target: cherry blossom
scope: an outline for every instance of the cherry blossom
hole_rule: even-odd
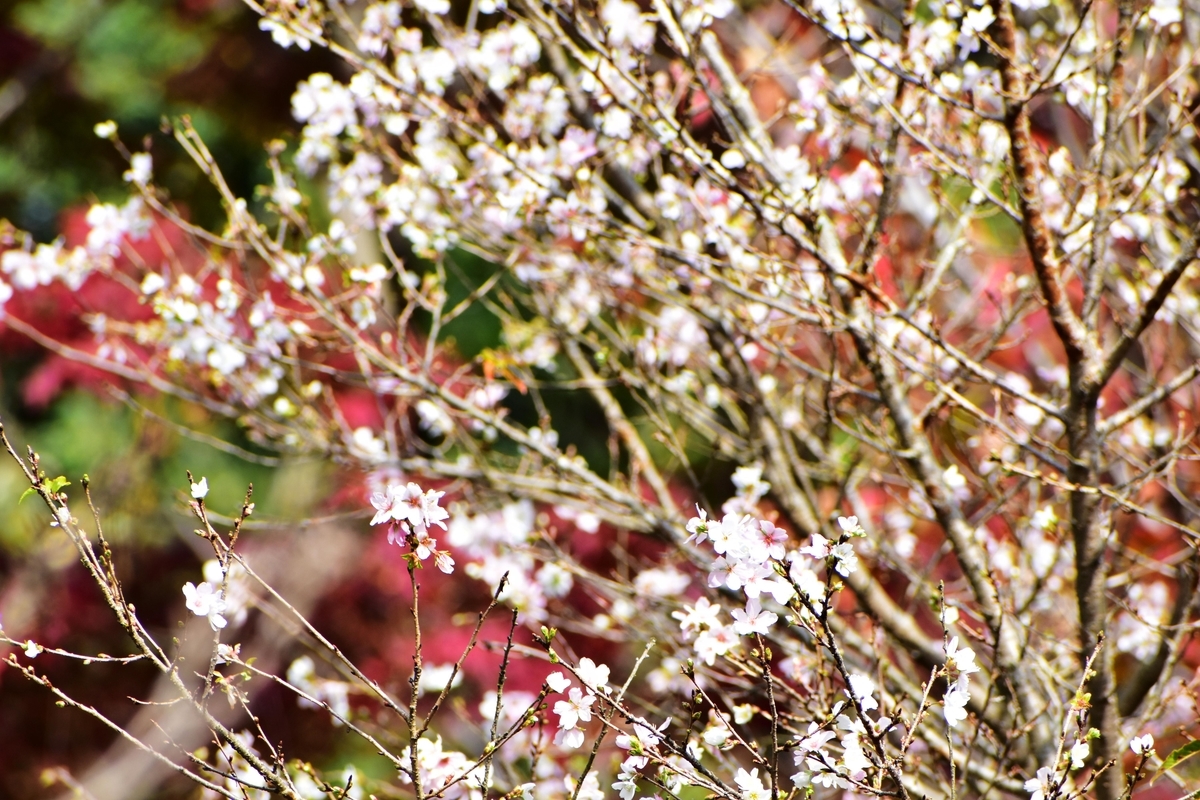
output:
[[[546,677],[546,684],[552,692],[563,694],[570,686],[570,680],[566,677],[562,671],[555,671]]]
[[[772,795],[759,777],[757,768],[747,772],[743,769],[739,768],[734,780],[740,791],[741,800],[767,800]]]
[[[848,542],[844,542],[836,545],[829,551],[835,560],[835,571],[845,577],[847,577],[857,570],[858,564],[857,554],[854,552],[852,544]]]
[[[849,682],[851,691],[858,702],[860,707],[864,712],[878,709],[879,705],[873,696],[876,687],[873,681],[867,676],[858,673],[849,675]]]
[[[622,800],[632,800],[637,791],[638,772],[648,764],[648,757],[631,755],[622,762],[618,779],[612,784],[612,788],[617,790]]]
[[[202,477],[199,481],[191,484],[190,488],[191,496],[197,500],[203,500],[207,495],[209,489],[207,479],[206,477]]]
[[[188,581],[183,587],[187,607],[194,615],[207,618],[214,631],[226,628],[227,621],[223,615],[226,609],[226,602],[218,586],[208,582],[201,582],[198,586]]]
[[[583,730],[578,728],[560,728],[555,735],[554,742],[555,744],[568,749],[577,749],[585,742],[585,734]]]
[[[1026,780],[1024,786],[1025,790],[1031,793],[1031,800],[1049,800],[1056,795],[1056,789],[1059,779],[1050,767],[1042,767],[1038,769],[1036,777]]]
[[[590,692],[586,695],[578,688],[572,688],[569,693],[568,700],[558,701],[554,707],[554,711],[559,717],[561,729],[569,729],[577,727],[581,722],[585,723],[591,720],[592,713],[590,709],[596,698]]]
[[[609,679],[610,670],[608,666],[601,664],[597,665],[591,658],[582,657],[576,669],[576,674],[580,681],[592,690],[601,691],[608,691],[607,683]]]
[[[800,548],[799,553],[811,556],[816,559],[823,559],[829,556],[831,549],[828,541],[825,537],[818,533],[812,534],[812,543],[806,547]]]
[[[1148,755],[1153,753],[1154,747],[1154,737],[1150,734],[1144,734],[1144,736],[1136,737],[1130,740],[1130,747],[1131,751],[1138,755]]]
[[[693,634],[705,629],[719,627],[721,623],[719,619],[722,609],[720,605],[712,603],[707,597],[700,596],[692,606],[685,606],[683,611],[672,612],[672,617],[680,622],[680,627],[685,639],[689,638]]]
[[[737,633],[732,626],[709,627],[698,635],[693,645],[696,655],[706,664],[710,666],[714,664],[717,657],[722,656],[738,645],[739,638]]]
[[[802,757],[810,753],[819,751],[830,741],[836,738],[836,732],[819,728],[816,722],[810,722],[805,736],[797,745],[797,750],[794,755],[798,766]]]
[[[632,752],[633,756],[656,751],[663,737],[662,733],[671,722],[670,718],[665,720],[656,728],[652,726],[650,722],[644,719],[634,719],[632,726],[632,730],[618,735],[615,742],[618,747]]]
[[[732,614],[734,621],[733,628],[741,635],[749,635],[753,634],[764,635],[769,634],[771,626],[778,620],[778,616],[772,612],[763,610],[759,602],[753,598],[748,600],[745,609],[733,609]]]
[[[446,493],[434,490],[424,491],[417,483],[409,482],[403,485],[389,485],[385,492],[375,492],[370,500],[377,511],[370,524],[376,525],[391,521],[402,525],[420,534],[426,534],[431,526],[436,526],[446,529],[445,521],[449,518],[449,513],[438,505],[440,499]]]
[[[979,667],[975,662],[975,653],[971,648],[959,648],[959,638],[955,635],[946,646],[947,664],[957,671],[961,675],[969,675],[979,671]]]
[[[140,186],[144,186],[150,181],[152,174],[152,158],[149,153],[135,153],[130,158],[130,169],[124,173],[124,179],[128,182],[132,182]]]
[[[1075,743],[1069,751],[1069,755],[1071,762],[1071,768],[1077,770],[1083,768],[1090,753],[1090,746],[1086,740],[1080,740]]]
[[[961,683],[955,683],[943,697],[943,711],[947,724],[953,728],[966,719],[967,713],[965,706],[969,701],[969,694],[967,688]]]

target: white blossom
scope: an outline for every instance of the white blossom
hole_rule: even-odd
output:
[[[593,690],[606,691],[610,672],[609,667],[603,664],[597,665],[591,658],[582,657],[576,669],[576,674],[580,681]]]
[[[605,0],[600,8],[600,16],[605,25],[608,41],[613,47],[620,48],[627,45],[638,51],[647,51],[653,46],[656,30],[652,16],[642,14],[638,5],[627,0]]]
[[[1080,740],[1073,745],[1069,753],[1071,761],[1071,768],[1077,770],[1083,768],[1086,760],[1090,753],[1090,746],[1086,740]]]
[[[720,162],[725,168],[733,170],[740,169],[746,165],[746,159],[739,149],[729,148],[720,156]]]
[[[450,9],[450,5],[449,0],[414,0],[414,4],[420,9],[428,13],[436,15],[445,15]]]
[[[955,683],[943,698],[944,705],[943,710],[947,724],[953,728],[966,719],[967,715],[966,705],[969,701],[969,693],[966,687],[960,683]]]
[[[149,182],[152,172],[152,156],[148,153],[134,153],[130,159],[130,169],[125,172],[123,177],[125,181],[134,183],[139,186],[144,186]]]
[[[768,800],[771,794],[758,775],[758,769],[756,768],[749,772],[739,767],[734,780],[739,789],[741,800]]]
[[[201,582],[198,586],[188,581],[183,587],[187,607],[195,616],[206,617],[214,631],[222,629],[227,626],[227,621],[223,615],[226,609],[226,603],[220,590],[216,585],[208,582]]]
[[[873,681],[866,675],[856,673],[849,676],[850,689],[863,711],[877,710],[879,706],[873,695],[876,687]]]
[[[421,399],[415,406],[421,428],[435,436],[448,436],[454,429],[454,423],[450,416],[438,405],[427,399]]]
[[[270,33],[273,41],[285,49],[295,44],[302,50],[306,51],[310,49],[311,43],[304,37],[296,34],[285,25],[275,20],[267,18],[261,18],[258,24],[260,29]]]
[[[971,648],[959,648],[959,639],[955,635],[946,646],[947,663],[964,676],[980,671],[975,661],[975,653]]]
[[[1024,789],[1032,794],[1030,800],[1048,800],[1054,793],[1058,778],[1050,767],[1042,767],[1038,769],[1036,777],[1026,780]]]
[[[741,635],[749,635],[753,634],[764,635],[769,634],[771,626],[778,620],[778,616],[770,611],[763,610],[760,603],[754,599],[748,599],[745,610],[735,608],[732,612],[735,631]]]
[[[630,755],[622,763],[617,781],[613,783],[612,788],[618,791],[619,796],[624,800],[632,800],[637,790],[638,771],[646,766],[648,758],[644,756]]]
[[[201,500],[206,497],[209,490],[207,479],[206,477],[202,477],[199,482],[191,483],[190,488],[192,499]]]

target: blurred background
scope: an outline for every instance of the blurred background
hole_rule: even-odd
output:
[[[216,195],[188,159],[159,131],[164,118],[190,114],[239,194],[252,197],[255,185],[269,181],[264,142],[298,132],[288,110],[295,83],[315,71],[338,72],[338,63],[321,53],[279,49],[257,26],[257,18],[237,0],[27,0],[0,4],[0,217],[44,243],[79,225],[90,203],[127,198],[126,165],[108,142],[94,136],[93,125],[111,118],[130,148],[147,139],[157,176],[186,215],[203,225],[220,224]],[[403,565],[372,538],[361,513],[361,475],[348,491],[335,494],[328,464],[241,457],[179,431],[186,428],[252,449],[231,422],[209,420],[196,408],[143,394],[135,398],[142,412],[112,393],[105,379],[32,343],[0,323],[0,418],[18,450],[28,444],[40,451],[47,474],[65,474],[77,492],[81,475],[88,474],[117,563],[142,617],[167,641],[185,614],[180,586],[201,580],[205,549],[186,514],[186,470],[208,477],[213,511],[234,514],[251,482],[260,518],[280,521],[325,518],[319,525],[256,528],[252,546],[264,549],[297,603],[379,679],[388,679],[392,666],[406,667],[407,608],[400,600]],[[0,621],[9,637],[81,652],[125,654],[129,649],[65,536],[49,527],[47,510],[34,500],[18,503],[25,484],[15,462],[0,457]],[[66,797],[79,779],[124,798],[196,796],[196,788],[165,773],[129,771],[134,761],[106,727],[80,713],[56,708],[51,696],[0,662],[0,798]],[[150,671],[74,663],[47,655],[36,665],[61,687],[138,731],[169,730],[185,750],[204,743],[166,718],[147,714],[128,698],[149,699]],[[352,759],[363,770],[372,764],[311,713],[265,690],[256,698],[256,710],[289,735],[291,754],[332,770]],[[82,341],[90,335],[77,316],[81,303],[101,311],[105,298],[54,286],[11,303],[8,309],[61,341]],[[241,639],[283,670],[296,654],[291,643],[252,624]],[[449,614],[476,597],[439,598]]]
[[[78,364],[15,332],[0,317],[0,415],[9,438],[18,450],[33,446],[48,475],[65,475],[75,507],[81,507],[80,477],[87,474],[117,569],[140,616],[162,643],[175,640],[186,659],[207,662],[208,625],[185,610],[181,586],[200,581],[212,548],[192,533],[197,522],[187,514],[187,470],[210,483],[207,505],[216,521],[236,514],[248,487],[257,505],[252,525],[238,546],[283,594],[373,679],[404,697],[412,663],[411,593],[401,551],[368,525],[366,476],[317,460],[279,460],[250,444],[233,422],[207,417],[205,411],[134,387]],[[297,82],[317,71],[348,79],[341,62],[317,51],[282,50],[238,0],[20,0],[0,5],[0,240],[15,227],[41,242],[86,235],[85,213],[96,202],[124,202],[130,190],[122,178],[128,164],[92,130],[99,121],[114,120],[127,147],[151,152],[156,180],[184,216],[205,227],[222,225],[220,204],[209,183],[163,130],[164,121],[188,115],[219,162],[235,194],[252,199],[259,184],[271,183],[264,144],[277,138],[292,144],[300,131],[289,113]],[[0,659],[0,798],[196,798],[197,787],[135,752],[99,720],[56,706],[52,695]],[[76,652],[115,655],[131,652],[76,552],[36,499],[20,499],[26,484],[16,462],[0,456],[0,625],[15,640]],[[181,755],[208,746],[207,732],[170,706],[144,703],[165,698],[154,673],[140,666],[89,665],[45,653],[33,665],[66,692],[145,739]],[[287,756],[313,765],[332,781],[353,764],[359,775],[395,778],[390,765],[291,697],[260,681],[251,686],[254,711],[266,729],[287,740]],[[136,296],[94,279],[74,294],[59,284],[21,293],[5,306],[9,314],[33,325],[52,340],[95,350],[83,313],[111,313],[115,318],[137,318]],[[424,581],[425,666],[451,665],[462,652],[476,615],[491,592],[469,577]],[[303,637],[253,613],[224,637],[241,643],[243,656],[280,675],[303,652]],[[499,653],[481,647],[466,663],[466,680],[449,711],[456,719],[478,721],[477,707],[496,679]],[[590,426],[576,399],[551,397],[552,410],[573,401],[572,413],[555,415],[561,438],[596,465],[609,457],[602,427]],[[444,329],[462,356],[500,345],[499,319],[472,309]],[[613,558],[605,538],[577,536],[575,556],[601,570],[611,569]],[[512,670],[505,689],[537,691],[546,670]],[[482,641],[503,641],[507,635],[507,612],[483,629]],[[514,418],[533,424],[538,414],[526,398],[513,398]],[[576,589],[569,606],[585,615],[597,613],[595,603]],[[322,193],[317,185],[301,185],[319,218]],[[610,664],[619,664],[611,643],[575,641],[589,655],[588,646],[604,647]],[[457,278],[448,285],[452,304],[467,296]],[[340,398],[344,412],[370,396]],[[473,722],[459,728],[468,739],[479,729]],[[465,257],[468,271],[491,266]],[[726,493],[730,468],[719,471]]]

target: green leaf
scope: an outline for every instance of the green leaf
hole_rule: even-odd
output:
[[[63,475],[52,479],[45,479],[42,483],[42,487],[52,494],[56,494],[71,483]],[[31,486],[21,494],[18,502],[21,503],[29,496],[37,493],[39,487]]]
[[[1174,768],[1184,761],[1200,753],[1200,740],[1196,740],[1188,743],[1177,749],[1168,755],[1159,769],[1157,775]]]

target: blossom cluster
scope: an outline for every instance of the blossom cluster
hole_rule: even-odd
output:
[[[438,548],[437,540],[430,536],[430,530],[434,525],[445,530],[449,513],[437,504],[445,492],[431,490],[425,491],[417,483],[409,482],[403,485],[389,484],[384,490],[373,494],[370,501],[376,510],[370,525],[389,524],[388,543],[400,545],[409,544],[417,559],[424,562],[432,555],[439,570],[448,574],[453,572],[455,562],[449,551]]]
[[[569,679],[561,672],[553,672],[546,680],[547,685],[553,692],[566,695],[567,699],[556,702],[553,709],[559,720],[554,743],[575,750],[584,743],[585,733],[582,725],[591,721],[593,713],[592,705],[596,702],[598,692],[607,693],[610,668],[602,664],[597,665],[591,658],[583,657],[574,671],[583,687],[572,687]]]
[[[448,533],[448,542],[467,557],[466,574],[494,588],[505,578],[504,586],[499,596],[502,601],[518,611],[527,623],[544,622],[548,617],[548,603],[551,599],[566,597],[573,585],[573,576],[562,565],[540,562],[532,546],[536,538],[536,508],[532,502],[525,500],[505,504],[493,512],[472,514],[464,510],[454,515]]]
[[[970,675],[979,671],[979,667],[975,662],[975,653],[971,648],[960,647],[959,638],[955,635],[946,646],[947,670],[956,677],[943,698],[943,710],[946,722],[952,728],[957,726],[967,718],[966,706],[970,699]]]
[[[134,297],[129,319],[92,313],[87,360],[236,417],[254,443],[286,452],[316,452],[368,473],[374,518],[415,568],[425,562],[496,588],[519,626],[620,639],[643,633],[671,645],[649,657],[645,686],[686,697],[697,734],[676,744],[670,720],[652,726],[608,684],[610,667],[587,658],[546,680],[557,725],[552,745],[538,737],[540,698],[497,686],[478,711],[511,727],[506,746],[535,754],[529,774],[509,774],[410,725],[406,780],[426,796],[483,797],[494,779],[526,797],[601,800],[602,780],[564,767],[596,730],[597,752],[617,757],[611,790],[633,800],[643,782],[753,800],[782,793],[754,721],[766,715],[795,760],[794,787],[914,795],[929,775],[952,797],[958,775],[1040,800],[1120,773],[1118,717],[1061,737],[1062,760],[1030,772],[1055,739],[1049,717],[1121,708],[1115,697],[1086,710],[1063,693],[1080,660],[1062,641],[1105,642],[1122,655],[1095,664],[1168,664],[1143,697],[1160,739],[1187,709],[1185,581],[1166,577],[1186,545],[1180,514],[1196,482],[1189,405],[1170,398],[1198,375],[1175,356],[1197,339],[1192,203],[1194,19],[1178,0],[1131,9],[1043,0],[942,0],[914,5],[899,25],[856,0],[739,7],[727,0],[523,4],[478,0],[462,15],[446,0],[361,2],[355,9],[287,0],[266,5],[260,26],[280,47],[329,47],[346,67],[308,75],[290,96],[297,141],[272,143],[261,206],[234,194],[195,130],[181,120],[174,135],[217,186],[227,218],[220,233],[200,233],[171,208],[148,152],[128,153],[129,203],[92,205],[79,242],[18,239],[0,255],[0,305],[57,281],[72,290],[109,280]],[[217,631],[241,625],[251,595],[228,558],[183,589],[188,609]],[[314,661],[296,659],[288,683],[348,721],[350,683],[318,678]],[[1099,530],[1111,556],[1089,595],[1084,533]],[[733,496],[710,518],[706,489],[725,466],[733,467]],[[236,781],[253,761],[253,740],[213,759]],[[409,688],[423,703],[446,672],[432,667]],[[969,718],[979,731],[967,760],[953,750]],[[999,685],[1013,690],[1014,709],[985,706]],[[911,756],[938,765],[916,776],[896,766]],[[203,510],[207,480],[192,485],[193,508]],[[600,746],[613,725],[623,725],[612,754]],[[362,673],[355,677],[390,707],[391,698]],[[1129,747],[1148,759],[1154,740],[1137,737]],[[101,123],[96,134],[119,143],[116,124]],[[439,491],[396,477],[427,474]],[[463,486],[461,506],[440,505]],[[940,619],[920,598],[939,597]]]
[[[723,587],[746,596],[746,608],[734,610],[732,632],[738,636],[767,635],[779,618],[776,613],[764,609],[762,602],[768,597],[781,606],[787,606],[798,593],[804,597],[804,611],[820,613],[827,589],[813,568],[813,562],[828,564],[840,575],[848,576],[858,568],[858,560],[850,538],[864,533],[856,517],[840,517],[838,523],[844,537],[834,544],[821,534],[813,532],[809,546],[788,549],[788,533],[770,521],[753,515],[758,500],[769,491],[770,485],[762,480],[761,464],[739,468],[733,479],[739,493],[724,504],[722,520],[710,519],[703,509],[686,524],[690,542],[708,543],[717,555],[709,570],[708,585],[713,588]],[[722,654],[709,645],[715,640],[726,640],[713,607],[702,597],[695,607],[678,616],[684,635],[703,630],[696,643],[697,652],[709,665],[713,656]]]
[[[206,618],[213,630],[217,631],[225,628],[228,623],[223,615],[226,609],[226,602],[218,585],[206,581],[201,583],[197,586],[191,582],[184,583],[183,592],[188,610],[197,616]]]

